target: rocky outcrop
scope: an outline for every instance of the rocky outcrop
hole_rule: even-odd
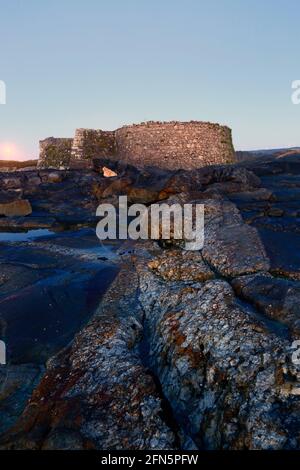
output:
[[[16,364],[7,366],[6,370],[0,367],[0,434],[6,431],[11,426],[12,426],[22,412],[27,402],[31,395],[32,391],[38,384],[44,372],[44,368],[35,364],[25,364],[15,365]]]
[[[5,217],[25,216],[30,215],[32,212],[32,208],[28,200],[24,200],[20,199],[15,201],[0,204],[0,215],[7,216]]]
[[[204,200],[206,214],[205,223],[205,244],[202,252],[204,259],[210,263],[221,275],[229,277],[253,273],[260,271],[267,271],[270,266],[264,247],[255,228],[245,224],[238,210],[231,202],[224,200]]]
[[[300,417],[298,398],[300,373],[288,358],[291,354],[291,342],[279,337],[269,329],[263,319],[255,317],[247,306],[240,304],[228,282],[221,280],[211,280],[202,284],[168,283],[160,281],[147,271],[143,271],[140,276],[141,288],[141,300],[145,313],[148,336],[150,343],[150,361],[161,382],[163,391],[170,403],[177,419],[185,433],[198,448],[213,449],[267,449],[298,448],[299,444],[293,430]]]
[[[137,267],[139,274],[141,292],[140,299],[145,315],[144,326],[149,344],[149,363],[160,381],[162,389],[172,408],[176,420],[180,426],[183,446],[210,449],[298,449],[300,443],[293,430],[299,426],[300,412],[298,397],[300,393],[300,374],[298,366],[292,362],[292,340],[299,338],[298,293],[298,283],[273,277],[267,272],[270,268],[270,263],[258,231],[244,222],[238,209],[225,198],[211,200],[205,200],[206,216],[205,244],[202,253],[203,258],[215,272],[215,279],[196,281],[201,279],[202,267],[191,257],[189,265],[181,276],[185,256],[179,264],[174,252],[165,251],[146,262],[137,254]]]
[[[117,176],[117,173],[109,168],[104,166],[102,169],[103,173],[103,176],[106,177],[113,177]]]
[[[10,433],[2,442],[2,447],[14,449],[172,449],[176,445],[174,434],[167,424],[167,417],[162,404],[162,400],[151,374],[144,367],[137,351],[137,345],[142,333],[142,312],[136,302],[137,294],[137,284],[136,275],[127,264],[104,298],[99,308],[91,321],[76,337],[72,345],[50,361],[45,375],[32,397],[20,420]],[[131,284],[126,281],[131,276]]]
[[[270,318],[278,321],[289,326],[291,330],[299,334],[300,332],[300,314],[298,306],[300,301],[300,283],[291,281],[286,279],[278,278],[274,277],[268,273],[262,273],[249,276],[244,276],[234,279],[233,286],[238,295],[253,305],[257,309]]]
[[[214,278],[214,273],[206,263],[205,263],[201,254],[197,252],[181,251],[183,250],[171,250],[166,253],[164,252],[148,263],[148,266],[152,271],[165,280],[180,281],[197,281],[202,282]]]
[[[293,340],[299,340],[299,299],[300,247],[298,209],[300,183],[297,166],[280,159],[271,165],[264,162],[243,166],[221,166],[189,171],[140,170],[119,163],[112,167],[118,176],[103,178],[101,171],[104,162],[98,161],[97,172],[60,171],[61,181],[52,181],[48,171],[18,175],[22,183],[0,181],[1,188],[8,184],[10,197],[20,188],[25,195],[30,194],[34,215],[51,216],[56,221],[86,221],[99,202],[115,201],[118,194],[132,195],[132,201],[148,203],[164,199],[165,204],[195,202],[205,205],[205,237],[202,252],[184,251],[180,240],[129,242],[118,249],[120,272],[100,302],[88,324],[84,326],[71,343],[48,361],[46,371],[18,420],[16,414],[5,415],[11,427],[2,431],[1,447],[5,449],[299,449],[300,395],[300,369],[293,359]],[[16,258],[16,249],[4,247],[2,257],[10,257],[3,271],[3,287],[8,296],[2,303],[14,310],[13,298],[20,282],[37,282],[47,269],[58,269],[57,263],[52,267],[54,252],[60,268],[75,270],[62,256],[66,247],[75,245],[73,240],[63,240],[60,248],[47,241],[47,256],[41,260],[41,247],[35,243],[22,248],[22,265],[11,267]],[[29,395],[31,384],[39,377],[29,365],[19,387]],[[44,264],[40,271],[34,264],[33,253]],[[28,273],[21,276],[25,260]],[[21,284],[25,296],[29,286]],[[84,254],[90,261],[93,251]],[[35,180],[33,189],[28,179]],[[90,272],[90,263],[84,268]],[[63,300],[57,300],[59,308]]]

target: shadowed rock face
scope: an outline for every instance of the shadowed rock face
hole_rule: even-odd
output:
[[[41,365],[21,366],[16,384],[22,390],[23,401],[16,413],[4,416],[11,429],[2,429],[1,448],[68,449],[299,449],[300,395],[300,368],[292,362],[293,341],[299,338],[299,293],[300,259],[297,254],[300,243],[298,209],[298,161],[287,163],[283,158],[272,163],[263,161],[235,166],[205,168],[191,172],[167,172],[155,169],[139,170],[119,164],[112,169],[119,175],[107,178],[96,172],[60,172],[60,181],[49,181],[48,172],[19,173],[20,182],[8,183],[11,191],[20,188],[33,206],[32,219],[53,220],[53,226],[62,227],[62,219],[74,226],[93,223],[93,211],[99,202],[114,202],[118,194],[134,194],[139,202],[149,203],[163,199],[165,203],[182,202],[198,202],[205,205],[205,240],[202,252],[185,252],[178,241],[171,239],[166,242],[129,242],[118,250],[120,272],[105,293],[88,324],[84,324],[70,344],[48,360],[45,374]],[[15,288],[14,271],[4,256],[0,259],[6,292]],[[41,278],[41,269],[27,265],[26,288]],[[62,253],[49,240],[46,244],[48,254],[47,269],[53,269],[50,253]],[[68,250],[75,248],[69,240]],[[36,242],[28,250],[37,249]],[[7,388],[2,397],[7,399]]]
[[[298,333],[300,330],[300,313],[299,309],[300,295],[300,283],[281,278],[274,277],[268,273],[252,275],[234,279],[233,286],[237,294],[248,302],[252,304],[265,315],[282,323],[287,325]]]

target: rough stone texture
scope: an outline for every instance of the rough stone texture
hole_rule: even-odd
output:
[[[199,202],[205,205],[206,229],[204,250],[200,253],[164,248],[172,246],[172,240],[140,243],[129,242],[119,247],[118,255],[125,264],[118,278],[102,301],[97,296],[93,317],[68,347],[50,361],[46,373],[16,425],[1,437],[1,448],[68,449],[90,448],[119,449],[300,449],[300,368],[293,360],[293,341],[299,338],[299,312],[300,245],[299,210],[300,194],[299,159],[287,163],[284,158],[273,162],[203,168],[191,171],[165,171],[147,168],[140,170],[117,160],[111,165],[98,158],[96,171],[60,171],[61,181],[51,182],[50,171],[26,172],[0,175],[0,198],[29,197],[34,212],[27,222],[61,223],[60,227],[96,222],[91,217],[99,200],[104,202],[117,201],[117,194],[131,194],[140,202],[163,197],[165,202]],[[83,235],[70,237],[63,231],[59,237],[17,245],[0,243],[0,291],[2,312],[5,308],[7,326],[19,308],[25,316],[28,327],[36,323],[27,321],[33,308],[40,319],[40,311],[49,312],[53,291],[45,295],[41,283],[48,270],[72,272],[77,285],[66,298],[57,295],[57,284],[52,285],[57,303],[51,312],[65,319],[72,318],[86,290],[82,282],[91,269],[90,262],[84,268],[83,259],[92,259],[95,268],[100,259],[93,249],[82,253]],[[5,396],[3,419],[11,425],[22,411],[24,403],[18,408],[18,389],[11,397]],[[16,370],[16,385],[24,383],[26,397],[32,389],[31,372],[26,376]],[[40,357],[45,351],[44,343],[32,344],[30,354]],[[111,179],[102,176],[104,164],[119,174]],[[13,330],[11,336],[23,360],[24,352]],[[17,219],[2,217],[0,221],[13,227]],[[107,276],[98,279],[97,293]],[[59,285],[65,290],[65,278],[59,278]],[[87,284],[95,290],[95,278]],[[19,223],[25,226],[26,218],[20,218]],[[31,308],[25,312],[26,298]]]
[[[47,182],[50,183],[59,183],[63,181],[63,174],[59,172],[50,172],[47,176]]]
[[[38,165],[39,168],[64,168],[68,167],[70,162],[71,156],[71,150],[73,139],[69,138],[59,138],[49,137],[39,142],[40,147],[40,151]]]
[[[151,269],[163,279],[167,280],[196,281],[205,281],[214,277],[214,273],[205,263],[200,253],[177,250],[170,250],[170,251],[159,256],[149,262],[148,266]]]
[[[240,213],[233,203],[225,200],[218,201],[214,200],[204,200],[205,210],[205,239],[202,254],[205,260],[211,264],[218,272],[224,276],[233,277],[268,270],[270,266],[269,260],[264,247],[255,228],[244,223]]]
[[[29,201],[27,200],[22,200],[20,199],[12,202],[4,203],[0,204],[0,215],[3,215],[7,217],[22,216],[26,216],[31,214],[32,212],[32,208]]]
[[[0,227],[2,231],[24,229],[47,228],[60,225],[64,227],[74,225],[91,224],[96,225],[97,221],[96,215],[97,200],[93,193],[95,185],[108,184],[113,180],[89,171],[66,170],[62,171],[42,170],[15,172],[9,175],[0,172],[0,204],[6,205],[10,203],[15,203],[11,206],[5,206],[5,211],[15,215],[8,217],[0,217]],[[14,206],[25,208],[27,213],[31,204],[32,214],[25,216],[12,210]],[[30,202],[24,204],[24,199]],[[11,189],[6,189],[8,184]]]
[[[140,267],[141,302],[146,316],[146,327],[151,366],[159,378],[164,393],[172,407],[175,417],[186,437],[185,444],[190,439],[198,449],[294,449],[299,447],[299,434],[293,431],[299,426],[300,406],[298,398],[300,373],[290,361],[292,343],[279,337],[269,329],[263,319],[256,318],[247,307],[240,304],[228,283],[222,280],[207,281],[203,284],[191,284],[161,281],[145,268]]]
[[[117,151],[120,156],[131,163],[137,165],[143,165],[156,166],[169,169],[178,169],[182,168],[189,169],[197,168],[208,165],[226,163],[232,163],[235,158],[230,129],[216,124],[194,121],[185,123],[177,122],[168,122],[164,123],[156,122],[148,122],[137,125],[130,126],[126,126],[116,131]]]
[[[107,157],[113,156],[116,152],[115,131],[107,131],[88,129],[81,129],[76,129],[75,135],[72,146],[72,161],[81,160],[87,160],[91,162],[93,158],[100,157]]]
[[[49,362],[47,372],[32,397],[20,420],[2,442],[3,447],[13,449],[173,449],[175,444],[175,436],[166,423],[161,400],[152,377],[144,367],[135,348],[142,333],[142,313],[137,304],[137,277],[129,266],[125,266],[105,296],[100,307],[89,324],[79,333],[70,347],[63,351]],[[129,272],[131,279],[130,287],[128,281]]]
[[[40,379],[44,371],[43,367],[33,364],[22,364],[18,365],[10,365],[4,370],[0,365],[0,434],[6,431],[15,421],[23,410],[28,399],[30,398],[33,388],[38,385]]]
[[[22,183],[21,184],[21,179],[18,177],[12,176],[8,176],[1,179],[1,189],[8,190],[13,189],[17,189],[21,187]]]
[[[220,166],[210,167],[204,168],[199,170],[199,177],[201,178],[203,185],[209,185],[211,186],[217,183],[232,183],[235,185],[236,191],[249,191],[251,187],[251,189],[260,187],[261,183],[260,179],[257,175],[243,167],[234,166],[218,165]]]
[[[300,313],[299,309],[300,297],[300,283],[291,281],[286,279],[275,278],[267,273],[239,277],[233,281],[233,286],[237,294],[248,302],[255,306],[259,311],[271,318],[289,326],[291,330],[299,334],[300,332]]]
[[[110,157],[113,161],[117,158],[136,166],[155,166],[166,169],[193,169],[209,165],[235,162],[235,155],[231,135],[231,131],[228,127],[206,122],[191,121],[187,122],[157,122],[149,121],[149,122],[123,127],[114,131],[107,131],[88,129],[76,129],[74,140],[68,139],[58,139],[50,138],[40,142],[40,154],[39,167],[51,167],[70,166],[75,168],[81,165],[93,167],[93,159],[100,157]]]

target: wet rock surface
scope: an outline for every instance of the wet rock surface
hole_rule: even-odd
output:
[[[0,189],[6,198],[27,198],[32,206],[32,215],[21,218],[0,218],[2,231],[39,227],[51,227],[57,234],[17,243],[0,242],[0,324],[11,348],[10,382],[1,367],[2,390],[0,414],[3,418],[0,442],[3,449],[300,449],[300,368],[293,360],[293,341],[299,340],[300,214],[299,206],[300,164],[296,157],[263,159],[232,166],[209,167],[198,170],[168,172],[150,168],[140,170],[117,161],[113,165],[99,159],[95,164],[95,171],[63,171],[51,176],[48,170],[21,172],[0,177]],[[176,240],[131,242],[100,253],[95,250],[95,240],[88,226],[95,224],[95,210],[99,202],[116,202],[119,194],[128,194],[130,203],[175,202],[205,204],[205,237],[203,250],[186,252]],[[117,174],[107,178],[101,174],[104,165]],[[54,334],[57,320],[62,321],[59,335]],[[27,337],[38,338],[37,345],[25,342]]]
[[[0,388],[6,388],[11,375],[16,376],[20,374],[19,380],[14,380],[10,394],[11,398],[0,399],[1,431],[11,425],[13,417],[17,418],[36,385],[36,380],[29,380],[32,370],[42,370],[47,360],[72,340],[76,332],[81,329],[93,313],[101,297],[117,273],[118,268],[114,258],[114,246],[101,246],[95,237],[94,230],[86,229],[78,232],[55,233],[44,235],[38,238],[22,242],[18,241],[2,241],[0,232],[0,331],[1,339],[5,340],[7,349],[6,354],[7,366],[1,366]],[[28,369],[29,379],[25,373]]]

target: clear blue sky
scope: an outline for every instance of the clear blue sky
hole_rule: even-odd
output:
[[[72,136],[76,127],[114,129],[124,124],[146,120],[208,120],[227,124],[233,129],[234,145],[239,149],[300,145],[299,127],[300,119],[300,107],[291,103],[291,81],[300,78],[299,56],[300,52],[299,32],[300,2],[295,0],[45,0],[0,0],[0,80],[5,80],[7,87],[7,105],[0,105],[0,142],[15,142],[27,158],[37,156],[38,140],[50,136]]]

